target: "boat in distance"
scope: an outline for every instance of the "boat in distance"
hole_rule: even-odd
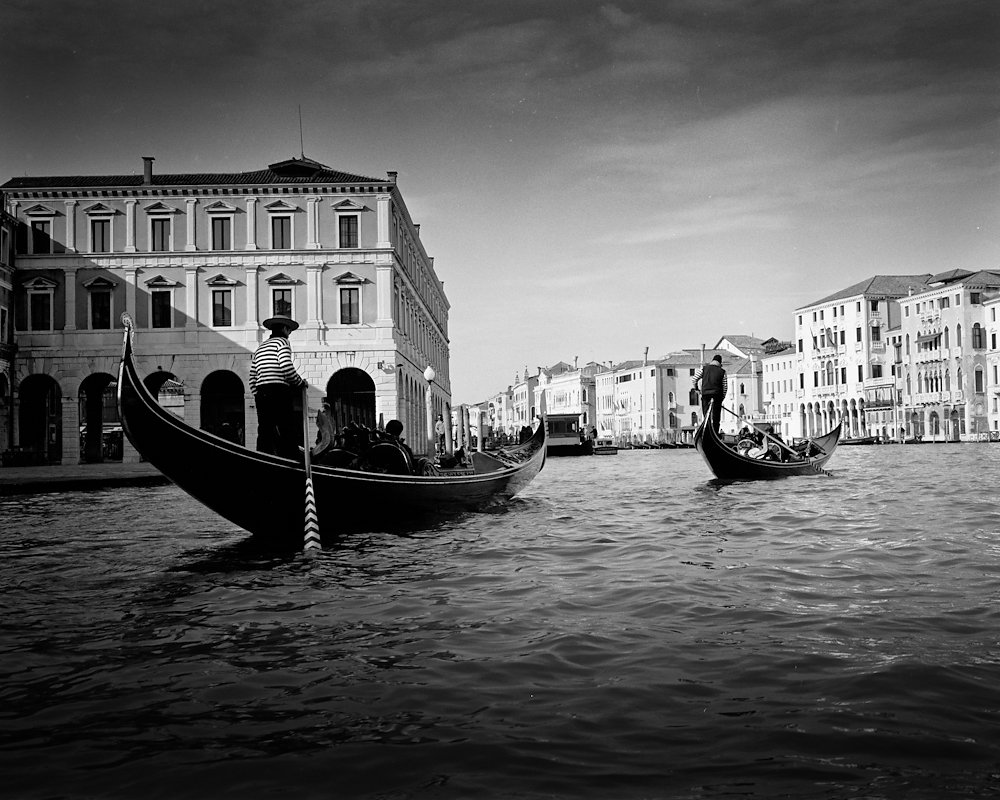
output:
[[[827,434],[806,440],[797,460],[782,461],[751,457],[726,444],[707,421],[710,415],[699,426],[695,433],[695,446],[717,478],[723,480],[767,480],[799,475],[825,474],[823,468],[837,447],[841,429],[839,424]],[[796,448],[785,445],[789,451]],[[779,449],[775,443],[774,450]]]
[[[545,422],[547,429],[547,453],[549,457],[560,456],[593,455],[593,440],[585,436],[580,426],[578,414],[550,414],[545,417]]]
[[[119,367],[117,397],[123,431],[138,452],[181,489],[219,515],[249,532],[258,540],[278,546],[301,546],[303,538],[306,474],[305,462],[255,451],[192,426],[159,404],[141,379],[133,351],[134,324],[126,318],[123,352]],[[526,487],[542,468],[546,458],[544,419],[527,442],[489,454],[475,452],[463,469],[431,471],[438,474],[406,475],[390,474],[314,464],[311,471],[320,531],[325,537],[358,530],[403,529],[465,512],[486,510],[501,505]]]

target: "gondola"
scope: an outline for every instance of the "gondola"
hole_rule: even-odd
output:
[[[134,355],[134,328],[131,319],[123,319],[126,328],[117,389],[118,406],[125,435],[143,458],[198,501],[267,544],[296,547],[302,545],[306,472],[304,461],[260,453],[191,426],[160,405],[141,380]],[[397,530],[426,524],[459,513],[491,509],[520,492],[541,470],[546,459],[544,420],[526,443],[491,454],[473,453],[464,468],[427,475],[386,474],[314,464],[311,469],[321,535],[327,537],[358,530]]]
[[[813,438],[807,452],[811,454],[798,461],[774,461],[749,457],[726,445],[710,425],[706,425],[709,414],[695,432],[695,446],[718,479],[725,480],[766,480],[798,475],[809,475],[824,474],[823,467],[832,455],[837,446],[841,429],[840,425],[821,437]]]

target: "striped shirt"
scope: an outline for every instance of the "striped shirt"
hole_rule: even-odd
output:
[[[269,384],[288,384],[292,386],[300,386],[306,382],[299,376],[292,362],[291,349],[287,339],[279,336],[272,336],[259,345],[251,359],[249,379],[251,392],[255,394],[261,386]]]
[[[703,375],[704,367],[699,367],[696,371],[693,378],[693,386],[700,391],[699,383]],[[722,397],[726,396],[728,392],[728,382],[725,370],[723,368],[722,373]]]

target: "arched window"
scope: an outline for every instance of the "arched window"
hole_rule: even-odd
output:
[[[833,362],[829,361],[826,365],[826,385],[830,386],[834,384],[834,371]]]
[[[985,390],[984,383],[984,373],[982,367],[976,367],[974,379],[975,392],[980,393]]]
[[[950,347],[950,332],[947,326],[944,329],[944,348],[946,349]]]
[[[985,345],[986,339],[985,334],[985,330],[978,322],[974,324],[972,331],[972,345],[973,349],[985,349]]]
[[[962,329],[960,323],[956,327],[956,346],[961,347],[963,343],[962,340]]]
[[[944,383],[945,391],[950,391],[951,384],[950,377],[950,371],[946,369],[944,376]]]
[[[907,334],[905,340],[905,351],[906,355],[910,355],[910,338],[909,334]]]

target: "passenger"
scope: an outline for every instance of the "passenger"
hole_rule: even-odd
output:
[[[385,432],[391,437],[391,442],[399,447],[406,457],[407,465],[412,473],[415,463],[415,459],[411,449],[407,445],[402,435],[404,427],[400,420],[392,419],[385,425]]]

